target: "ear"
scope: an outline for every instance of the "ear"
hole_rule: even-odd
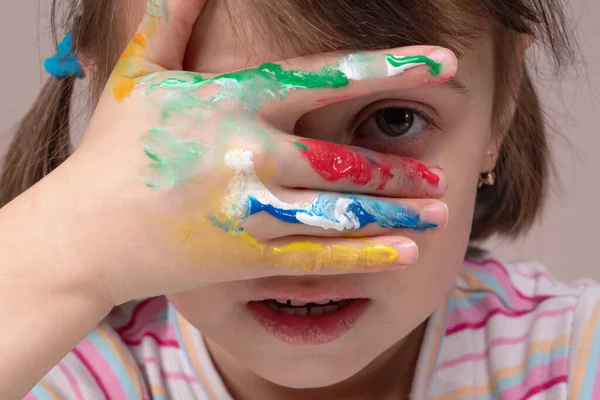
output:
[[[501,108],[495,111],[496,115],[492,123],[492,127],[489,134],[488,140],[484,149],[484,154],[482,154],[480,172],[485,173],[492,171],[496,165],[502,145],[513,123],[521,92],[523,77],[526,72],[525,57],[525,51],[534,43],[534,39],[531,35],[522,34],[515,50],[519,56],[516,62],[521,65],[521,68],[503,77],[504,81],[508,78],[509,84],[503,88],[507,90],[505,99],[495,106]],[[497,82],[496,85],[504,84],[502,81]]]

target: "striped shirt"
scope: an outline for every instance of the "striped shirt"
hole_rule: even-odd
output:
[[[568,285],[553,280],[541,265],[533,263],[517,263],[504,265],[492,259],[480,261],[466,261],[457,278],[456,284],[449,298],[430,318],[420,354],[412,390],[412,399],[445,400],[449,399],[476,400],[498,399],[513,400],[540,399],[600,399],[600,287],[589,281]],[[79,400],[114,399],[174,399],[227,400],[231,398],[210,357],[201,334],[169,305],[165,298],[158,297],[122,306],[115,310],[28,394],[26,400],[69,399]]]

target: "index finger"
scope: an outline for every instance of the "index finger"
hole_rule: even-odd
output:
[[[264,104],[259,113],[263,119],[273,123],[279,128],[289,132],[285,123],[281,124],[281,115],[285,115],[286,120],[293,120],[319,107],[375,93],[399,90],[407,90],[445,82],[453,78],[457,71],[458,61],[454,53],[448,49],[434,46],[410,46],[391,49],[343,54],[339,52],[305,56],[284,61],[278,64],[270,64],[258,68],[278,81],[285,96],[280,96],[278,100]]]
[[[181,70],[189,40],[195,23],[204,7],[206,0],[148,0],[143,18],[134,36],[121,56],[109,81],[109,85],[116,100],[121,101],[130,95],[134,88],[136,79],[149,74],[165,70]]]

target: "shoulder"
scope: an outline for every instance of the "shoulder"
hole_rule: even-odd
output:
[[[597,365],[600,360],[600,332],[597,325],[600,320],[600,287],[591,281],[581,281],[571,284],[565,284],[553,278],[545,267],[538,263],[516,263],[504,264],[492,258],[475,261],[466,261],[447,309],[447,327],[440,355],[440,365],[454,376],[471,376],[474,382],[479,382],[479,390],[500,398],[529,398],[542,393],[540,398],[575,399],[600,398],[600,383],[597,395],[589,391],[595,386]]]
[[[146,361],[161,358],[161,344],[168,339],[169,330],[164,316],[167,302],[159,299],[150,299],[145,301],[128,304],[116,309],[81,342],[54,368],[42,380],[28,395],[27,400],[58,399],[149,399],[152,392],[160,388],[148,386],[153,383],[146,370]]]

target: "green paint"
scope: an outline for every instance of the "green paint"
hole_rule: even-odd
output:
[[[406,65],[413,64],[427,64],[430,68],[429,72],[433,76],[439,75],[441,71],[442,64],[441,62],[437,62],[427,57],[422,55],[416,56],[412,56],[398,57],[391,54],[386,54],[386,62],[390,64],[393,68],[399,68]]]
[[[183,141],[175,137],[169,133],[163,128],[156,128],[149,131],[143,139],[143,148],[146,155],[152,161],[149,166],[153,175],[145,179],[147,186],[154,188],[170,188],[185,182],[190,178],[194,168],[199,163],[203,150],[203,145],[194,141]]]
[[[296,142],[292,143],[298,148],[302,150],[308,150],[308,146],[302,143]]]
[[[222,105],[232,104],[241,106],[214,121],[217,134],[215,152],[227,148],[231,134],[255,136],[268,151],[274,148],[273,134],[255,121],[255,116],[260,106],[266,101],[281,100],[294,89],[318,89],[347,87],[352,79],[361,79],[386,77],[388,65],[397,68],[410,64],[423,63],[430,66],[432,75],[440,74],[441,64],[424,56],[402,57],[387,55],[385,61],[371,53],[355,53],[341,57],[337,64],[322,67],[318,72],[295,70],[285,70],[280,64],[266,63],[254,68],[223,74],[209,78],[190,72],[170,72],[168,77],[164,78],[164,73],[149,75],[138,80],[137,85],[145,88],[145,93],[151,102],[157,102],[160,113],[160,127],[149,131],[144,141],[144,150],[152,162],[150,166],[159,182],[147,181],[150,187],[168,187],[187,182],[199,160],[203,149],[199,142],[182,140],[176,133],[190,126],[201,126],[205,118],[211,118],[211,111]],[[158,89],[166,91],[155,97],[150,95]],[[178,120],[171,120],[175,115]]]
[[[168,15],[168,7],[167,0],[148,0],[146,7],[148,15],[152,17],[162,19],[162,23],[166,23]]]
[[[284,70],[280,64],[267,63],[255,68],[229,73],[210,78],[204,78],[200,75],[188,72],[178,72],[176,76],[172,76],[155,83],[152,79],[145,79],[141,84],[147,84],[146,95],[157,89],[172,89],[171,96],[164,103],[161,116],[163,121],[169,119],[174,112],[196,109],[200,107],[208,107],[212,108],[217,104],[227,101],[233,101],[243,105],[248,114],[254,115],[264,100],[283,99],[290,91],[300,88],[314,89],[325,88],[337,88],[349,85],[349,78],[335,66],[324,66],[320,72],[313,72],[293,70]],[[218,85],[221,89],[206,98],[201,98],[199,92],[203,87],[210,84]]]

